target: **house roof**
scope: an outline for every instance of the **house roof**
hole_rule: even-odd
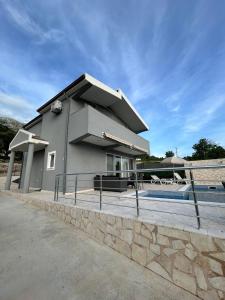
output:
[[[41,138],[35,134],[30,132],[23,129],[20,129],[15,136],[11,142],[9,146],[9,150],[12,151],[19,151],[26,152],[30,143],[34,144],[34,150],[37,151],[42,149],[48,145],[49,143],[49,142]]]
[[[49,109],[51,104],[57,99],[62,101],[69,97],[77,95],[81,99],[85,101],[103,106],[107,108],[110,108],[112,112],[122,120],[133,132],[138,133],[145,131],[149,129],[148,125],[147,125],[135,109],[121,90],[115,90],[104,84],[88,74],[85,73],[69,85],[55,96],[40,107],[36,111],[42,114]],[[37,116],[23,127],[25,128],[38,118]]]
[[[24,129],[28,129],[40,121],[41,121],[42,115],[41,114],[37,116],[24,125],[23,126]]]

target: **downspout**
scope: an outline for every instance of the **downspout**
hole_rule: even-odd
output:
[[[63,194],[67,193],[66,192],[66,182],[67,164],[67,158],[68,140],[68,135],[69,123],[70,115],[71,99],[75,94],[77,98],[78,98],[92,86],[92,84],[88,83],[81,88],[80,88],[78,92],[73,93],[68,96],[66,93],[64,94],[66,99],[69,100],[70,100],[69,103],[67,113],[66,124],[65,133],[64,150],[64,162],[63,175],[64,173],[63,180]]]
[[[70,101],[69,102],[67,110],[66,122],[65,133],[64,150],[64,162],[63,175],[64,173],[63,180],[63,194],[67,193],[66,192],[66,181],[67,165],[67,158],[68,142],[68,133],[69,125],[70,109],[71,101],[69,97],[65,94],[66,99]]]

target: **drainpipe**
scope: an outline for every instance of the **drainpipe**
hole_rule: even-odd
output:
[[[66,93],[64,95],[67,100],[70,100],[69,103],[67,112],[66,125],[65,133],[64,150],[64,165],[63,174],[64,172],[63,181],[63,194],[65,194],[66,190],[66,182],[67,164],[67,158],[68,140],[68,131],[69,125],[70,111],[71,103],[71,99],[75,94],[77,99],[78,98],[89,89],[92,85],[91,83],[88,83],[81,87],[78,92],[73,93],[68,96]]]
[[[63,174],[64,172],[63,181],[63,194],[67,193],[66,192],[66,181],[67,165],[67,157],[68,141],[68,135],[69,123],[70,111],[70,107],[71,101],[69,97],[65,94],[66,99],[69,100],[68,108],[67,109],[66,124],[65,133],[64,150],[64,163]]]

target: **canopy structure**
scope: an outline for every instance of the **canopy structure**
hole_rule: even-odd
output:
[[[146,154],[147,153],[146,149],[140,147],[136,145],[132,144],[129,142],[125,140],[110,134],[111,133],[103,132],[103,136],[106,140],[113,141],[114,145],[114,147],[117,147],[117,150],[119,145],[120,151],[122,151],[121,149],[123,146],[129,148],[131,150],[131,154],[138,155],[142,154]]]
[[[24,177],[23,190],[26,194],[29,191],[30,179],[33,157],[34,152],[37,151],[44,149],[49,143],[49,142],[42,139],[33,133],[30,132],[22,129],[20,129],[14,138],[11,142],[9,146],[9,150],[11,151],[9,164],[5,186],[5,190],[10,190],[13,166],[15,158],[15,152],[26,152],[27,157],[26,162],[24,173]]]
[[[29,144],[34,144],[34,151],[38,151],[41,150],[49,144],[49,142],[40,138],[40,137],[30,132],[23,129],[20,129],[17,133],[13,140],[11,142],[9,146],[9,150],[12,151],[27,152],[28,150]]]
[[[162,160],[160,163],[166,165],[166,164],[171,165],[174,167],[177,165],[180,166],[185,164],[186,160],[182,158],[175,156],[171,156],[173,157],[168,157]],[[173,176],[175,180],[174,170],[173,168]]]
[[[173,157],[168,157],[162,160],[161,163],[164,164],[179,165],[184,165],[186,161],[185,159],[175,156],[171,156]]]

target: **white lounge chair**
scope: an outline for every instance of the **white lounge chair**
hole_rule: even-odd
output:
[[[163,179],[165,178],[160,179],[159,177],[155,175],[151,175],[152,181],[151,181],[152,183],[165,184],[172,184],[173,182],[173,180],[169,179]]]
[[[187,184],[188,183],[187,180],[182,178],[178,173],[174,172],[174,175],[176,179],[177,184],[178,183],[183,183]]]
[[[151,175],[152,180],[150,181],[153,183],[155,183],[162,184],[161,179],[157,176],[155,175]]]

